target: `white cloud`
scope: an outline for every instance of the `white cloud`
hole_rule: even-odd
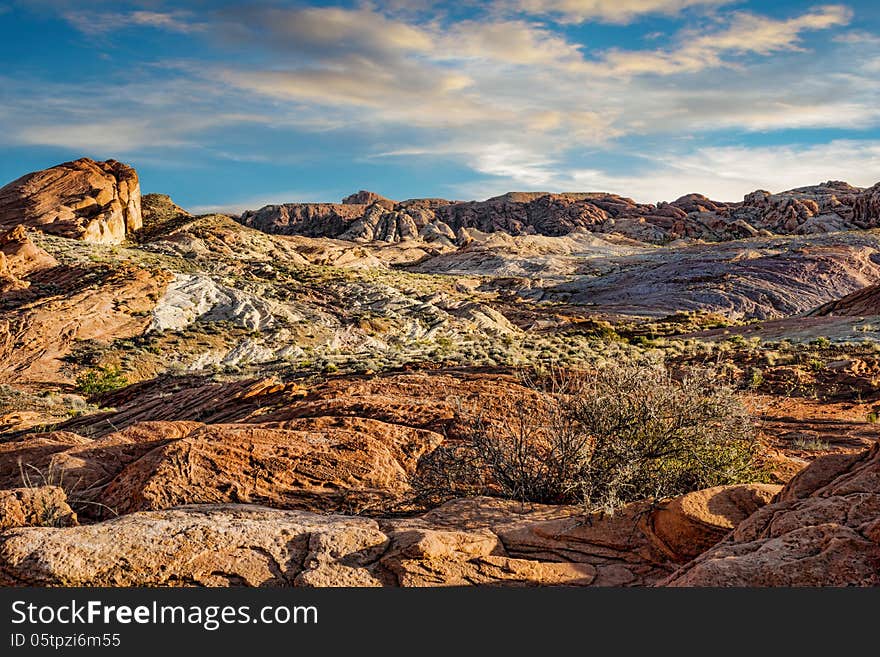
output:
[[[499,5],[504,8],[528,14],[547,15],[559,18],[563,21],[577,23],[592,20],[614,23],[627,23],[643,15],[658,14],[674,15],[686,9],[697,7],[714,7],[729,4],[735,0],[500,0]]]
[[[222,14],[217,29],[253,49],[270,48],[278,52],[294,52],[318,59],[331,59],[353,53],[366,57],[377,58],[430,51],[434,46],[434,36],[432,32],[418,25],[386,17],[382,12],[370,8],[350,9],[335,7],[315,7],[299,9],[254,7],[246,5]]]
[[[880,123],[880,89],[876,83],[880,45],[859,31],[840,35],[817,57],[805,53],[811,31],[840,27],[850,21],[851,11],[840,5],[821,6],[781,20],[744,12],[722,13],[679,35],[661,49],[591,51],[550,21],[537,22],[533,15],[565,16],[569,20],[627,21],[643,13],[674,13],[689,7],[721,5],[721,0],[661,0],[629,1],[521,0],[518,14],[488,13],[485,20],[452,20],[445,16],[424,17],[424,6],[402,17],[389,14],[384,6],[362,4],[359,8],[255,9],[250,7],[194,17],[180,12],[139,12],[107,14],[97,27],[107,32],[135,25],[182,31],[187,25],[230,54],[221,64],[198,61],[167,63],[163,70],[125,72],[125,83],[110,79],[93,85],[45,83],[35,97],[5,84],[10,100],[3,107],[11,127],[1,139],[18,143],[59,145],[110,154],[189,146],[227,158],[255,161],[266,153],[203,148],[202,134],[213,128],[257,123],[283,138],[289,129],[311,133],[341,129],[357,136],[358,151],[338,153],[343,157],[440,157],[469,167],[487,183],[487,193],[512,189],[609,189],[651,201],[698,190],[733,199],[756,187],[770,187],[782,182],[780,166],[796,172],[791,184],[817,181],[822,155],[839,159],[841,172],[828,171],[829,177],[847,177],[847,152],[854,149],[852,172],[872,161],[871,152],[848,146],[816,152],[779,149],[776,158],[756,149],[687,151],[683,140],[719,131],[762,131],[797,128],[866,128]],[[614,140],[621,136],[643,139],[645,167],[624,177],[582,164],[615,152]],[[770,158],[773,167],[746,166]],[[799,156],[812,165],[792,169]],[[677,156],[654,156],[661,149]],[[240,206],[257,206],[253,198]]]
[[[501,21],[495,22],[465,21],[456,24],[441,38],[437,39],[433,55],[439,59],[453,60],[470,58],[514,65],[573,65],[583,61],[582,46],[568,41],[563,37],[542,26],[522,21]]]
[[[637,51],[627,50],[611,50],[603,56],[595,72],[613,76],[622,75],[655,74],[666,75],[696,71],[725,65],[724,54],[755,54],[767,56],[777,52],[797,50],[801,48],[801,33],[810,30],[821,30],[848,24],[852,17],[852,12],[842,5],[828,5],[787,20],[778,20],[743,12],[735,13],[730,23],[725,29],[701,35],[690,32],[683,35],[679,48],[668,50]]]
[[[64,12],[64,18],[83,34],[102,34],[134,27],[161,29],[166,31],[186,34],[202,30],[204,26],[196,22],[188,12],[163,12],[142,10],[125,13],[115,13],[111,11],[99,10],[88,12],[81,10]]]
[[[485,197],[515,189],[539,189],[552,192],[577,191],[604,191],[631,197],[640,202],[672,201],[686,194],[696,192],[721,201],[739,201],[746,194],[761,188],[776,192],[832,180],[844,180],[857,186],[869,187],[880,180],[880,141],[838,140],[823,144],[803,146],[769,147],[704,147],[691,152],[670,153],[644,157],[642,166],[628,173],[616,173],[596,168],[566,168],[560,161],[542,162],[538,168],[523,172],[497,169],[497,180],[485,180],[459,188],[457,193]]]
[[[15,139],[19,144],[47,145],[60,146],[88,153],[98,152],[119,153],[129,153],[147,145],[158,147],[170,147],[181,146],[186,142],[182,139],[156,133],[148,121],[137,119],[117,119],[92,122],[80,122],[60,124],[39,124],[26,126],[16,134]]]

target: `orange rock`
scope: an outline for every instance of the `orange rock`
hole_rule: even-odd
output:
[[[40,487],[0,490],[0,531],[15,527],[36,526],[49,526],[56,527],[77,525],[77,516],[69,506],[64,492],[61,488],[54,486],[40,486]]]
[[[659,508],[651,517],[651,527],[653,534],[668,551],[673,560],[685,562],[701,554],[716,544],[741,522],[767,503],[781,490],[783,486],[766,484],[752,484],[733,486],[719,486],[690,493],[674,499]]]
[[[729,537],[672,575],[664,584],[673,586],[866,586],[880,584],[880,537],[878,521],[880,517],[880,442],[858,455],[832,455],[820,457],[787,484],[773,503],[761,508],[737,526]]]
[[[263,586],[456,586],[482,585],[535,586],[543,585],[598,586],[648,585],[661,579],[675,567],[645,531],[649,524],[640,521],[650,505],[633,504],[614,516],[582,515],[580,508],[524,504],[488,498],[458,499],[415,518],[385,520],[232,504],[189,506],[160,511],[141,511],[96,524],[72,529],[16,529],[0,535],[0,584],[114,586],[150,585]],[[718,510],[719,523],[731,522]]]
[[[146,454],[120,471],[101,495],[100,502],[118,513],[149,509],[153,510],[194,503],[251,502],[275,507],[331,511],[384,509],[401,501],[409,491],[409,477],[414,474],[419,457],[437,447],[442,441],[440,434],[362,418],[321,417],[274,424],[233,424],[201,427]]]
[[[23,176],[0,189],[0,230],[22,224],[53,234],[87,241],[112,244],[122,242],[127,233],[141,228],[141,196],[137,173],[132,167],[113,160],[98,162],[84,158]]]

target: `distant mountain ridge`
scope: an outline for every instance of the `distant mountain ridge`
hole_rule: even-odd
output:
[[[643,204],[621,195],[600,192],[578,193],[512,192],[482,201],[456,201],[432,198],[395,201],[363,189],[338,203],[283,203],[244,212],[238,220],[245,225],[270,233],[362,241],[398,242],[410,239],[460,243],[465,229],[493,232],[503,231],[512,235],[533,234],[561,236],[579,228],[598,233],[615,233],[647,243],[664,243],[683,238],[720,241],[765,235],[812,234],[873,228],[880,225],[880,184],[862,189],[839,180],[777,193],[761,190],[747,194],[741,202],[718,202],[700,194],[689,194],[669,203]]]

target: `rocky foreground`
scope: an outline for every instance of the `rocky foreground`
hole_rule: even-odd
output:
[[[777,194],[756,191],[741,202],[721,203],[696,195],[652,206],[609,194],[511,194],[481,202],[393,201],[363,191],[338,204],[278,204],[238,216],[192,216],[163,195],[140,195],[137,173],[125,164],[84,159],[25,176],[0,189],[0,585],[420,586],[455,585],[688,586],[880,585],[880,457],[876,430],[880,408],[880,205],[876,191],[833,182]],[[476,420],[498,427],[545,404],[547,392],[526,384],[522,371],[587,370],[630,361],[662,363],[678,374],[711,363],[751,410],[764,450],[765,480],[700,489],[677,497],[640,500],[607,515],[570,504],[540,505],[486,496],[424,498],[419,492],[440,454],[466,440]]]
[[[128,586],[138,585],[363,586],[514,585],[635,586],[827,586],[880,584],[880,453],[877,446],[860,454],[819,458],[783,487],[759,484],[712,488],[656,504],[633,504],[610,516],[583,513],[580,507],[540,506],[487,498],[458,499],[419,516],[381,518],[321,513],[301,509],[314,506],[315,471],[293,483],[283,474],[291,466],[276,455],[291,450],[287,443],[244,462],[235,460],[235,452],[259,453],[258,443],[224,445],[223,454],[210,450],[211,437],[201,431],[202,448],[173,435],[180,428],[134,425],[120,451],[120,438],[105,438],[92,445],[83,441],[57,449],[61,462],[101,457],[89,466],[120,466],[119,453],[131,461],[106,487],[102,498],[111,505],[125,486],[144,511],[121,508],[121,517],[78,527],[60,488],[8,489],[0,500],[4,526],[42,524],[50,513],[56,526],[9,529],[0,534],[0,583],[5,585]],[[323,463],[327,488],[381,489],[381,482],[358,479],[354,473],[365,470],[359,456],[352,454]],[[212,461],[222,468],[231,456],[237,469],[219,475],[220,488],[181,487],[179,483],[214,475],[203,467]],[[371,475],[385,474],[394,482],[397,463],[372,463]],[[151,439],[184,449],[138,449]],[[130,475],[145,470],[163,473],[158,481]],[[46,436],[39,448],[53,450],[52,437]],[[258,425],[249,431],[255,441],[264,428]],[[252,500],[275,502],[275,508],[252,504]],[[17,449],[35,451],[34,444],[21,444]],[[173,467],[170,481],[165,459]]]
[[[684,585],[695,586],[880,585],[880,446],[819,457],[786,484],[723,485],[673,499],[632,504],[611,515],[585,513],[581,506],[535,505],[483,497],[452,500],[424,513],[409,511],[413,485],[431,451],[458,435],[468,398],[495,398],[495,413],[504,413],[504,400],[519,384],[508,378],[413,374],[343,382],[308,393],[272,382],[208,390],[188,389],[141,407],[134,403],[113,415],[77,418],[55,432],[30,434],[0,444],[0,528],[0,582],[7,585],[130,585],[415,586],[476,584],[610,586]],[[168,419],[142,423],[138,414]]]

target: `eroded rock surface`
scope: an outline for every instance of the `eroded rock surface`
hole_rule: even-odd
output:
[[[63,585],[347,586],[546,585],[591,586],[646,585],[665,577],[685,555],[670,552],[651,531],[653,509],[643,504],[632,505],[612,517],[598,515],[584,516],[578,507],[528,505],[487,498],[456,500],[423,515],[409,519],[387,520],[238,505],[185,506],[170,510],[139,512],[89,526],[67,529],[16,529],[0,534],[0,584]],[[708,514],[694,502],[688,508],[702,518],[717,517],[720,531],[736,519],[743,508],[743,487],[731,487],[730,498],[740,500],[732,517],[717,508]],[[699,528],[684,521],[678,527],[694,526],[696,541],[713,522]],[[724,490],[716,490],[712,496],[726,499]],[[676,514],[679,507],[670,507],[666,514]],[[687,542],[685,530],[677,534]]]
[[[15,527],[38,526],[48,526],[53,527],[77,525],[77,515],[69,506],[64,491],[58,486],[35,486],[0,490],[0,531]]]
[[[132,167],[114,160],[103,162],[83,158],[23,176],[0,189],[0,229],[8,229],[22,224],[59,236],[99,243],[112,244],[122,242],[127,234],[141,228],[141,194],[137,173]]]
[[[737,526],[730,536],[672,575],[665,585],[676,586],[873,586],[880,584],[880,443],[858,454],[837,454],[819,458],[789,482],[774,501],[751,515]]]

